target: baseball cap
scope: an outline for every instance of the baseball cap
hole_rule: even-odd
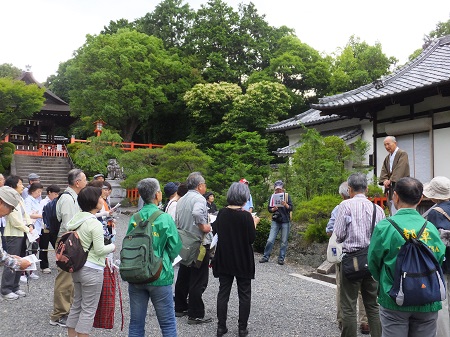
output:
[[[281,188],[285,187],[284,186],[284,183],[280,180],[276,180],[278,181],[275,181],[274,185],[274,189]]]
[[[38,174],[34,173],[30,173],[28,176],[28,180],[35,180],[40,179],[40,176]]]
[[[100,173],[101,174],[97,174],[92,177],[95,179],[96,179],[100,177],[104,177],[104,175]]]
[[[250,183],[244,178],[242,178],[239,182],[241,183],[248,184]]]
[[[4,187],[0,187],[0,199],[1,199],[7,204],[15,208],[18,204],[20,199],[20,196],[18,192],[12,188],[8,186],[2,186]]]
[[[178,186],[173,182],[168,182],[164,187],[164,192],[166,197],[170,197],[172,195],[176,192],[177,192]]]

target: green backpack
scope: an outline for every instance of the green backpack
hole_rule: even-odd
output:
[[[122,279],[130,283],[148,283],[156,281],[159,277],[163,266],[161,257],[157,257],[154,253],[153,244],[152,224],[158,216],[165,213],[157,209],[148,220],[143,221],[139,213],[135,213],[133,216],[136,222],[137,226],[124,237],[122,247],[120,254],[120,266],[119,270]]]

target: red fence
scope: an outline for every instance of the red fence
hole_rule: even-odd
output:
[[[139,197],[140,196],[137,188],[133,188],[135,189],[127,189],[127,197],[133,205],[137,205]]]
[[[121,144],[121,148],[125,151],[133,151],[140,148],[151,148],[149,149],[156,148],[160,148],[164,147],[164,145],[156,144],[149,143],[149,144],[130,142],[123,142],[119,144]],[[71,143],[74,143],[79,142],[84,143],[88,142],[87,140],[83,140],[79,139],[71,138]],[[112,143],[113,146],[116,143]]]
[[[367,199],[378,205],[382,208],[384,209],[387,203],[387,198],[385,197],[372,197]]]
[[[46,144],[39,147],[33,146],[28,146],[18,145],[15,150],[14,154],[20,155],[33,156],[37,156],[60,157],[67,157],[68,155],[66,150],[64,146],[58,145],[50,145]]]

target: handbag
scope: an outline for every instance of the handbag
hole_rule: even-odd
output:
[[[122,316],[122,320],[121,331],[123,331],[124,323],[124,318],[123,314],[122,301],[121,290],[119,281],[118,277],[118,273],[115,266],[109,263],[107,259],[106,264],[104,271],[104,276],[102,290],[101,294],[94,319],[93,327],[98,328],[109,329],[113,329],[114,323],[115,306],[116,292],[116,283],[119,289],[120,305],[121,312]]]
[[[343,273],[346,278],[351,281],[356,281],[361,280],[367,277],[372,276],[368,268],[368,246],[364,248],[354,252],[349,253],[345,253],[342,258],[342,265],[341,263]],[[372,220],[371,233],[372,235],[375,224],[376,212],[376,207],[373,203],[373,213]]]
[[[341,262],[342,254],[342,243],[337,243],[336,240],[337,238],[335,233],[333,232],[329,240],[327,250],[327,261],[331,263],[337,263]]]
[[[186,266],[191,266],[195,261],[198,266],[198,262],[202,262],[206,254],[206,248],[202,245],[203,241],[204,235],[200,238],[195,234],[186,230],[182,229],[178,229],[178,233],[180,238],[182,242],[182,247],[178,255],[183,259],[179,262]]]

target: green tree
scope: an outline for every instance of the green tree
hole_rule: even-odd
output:
[[[139,19],[137,24],[139,28],[139,30],[149,35],[156,36],[162,40],[166,48],[182,48],[185,43],[186,36],[190,29],[195,14],[188,4],[183,4],[183,0],[162,0],[155,8],[153,12],[146,14],[143,18]]]
[[[7,77],[12,79],[16,79],[22,74],[22,70],[12,65],[13,64],[3,63],[5,64],[0,64],[0,78]]]
[[[202,172],[206,176],[208,172],[208,168],[211,161],[210,157],[199,149],[197,147],[194,143],[181,141],[174,143],[168,144],[163,148],[163,152],[161,156],[161,162],[157,178],[162,182],[175,181],[185,182],[190,173],[196,171]]]
[[[150,177],[156,177],[158,172],[161,161],[161,157],[163,149],[159,148],[155,148],[151,149],[139,149],[121,154],[118,160],[119,164],[123,167],[126,179],[122,183],[123,187],[130,188],[135,188],[138,182],[142,179]]]
[[[285,86],[279,83],[265,81],[256,83],[250,85],[245,94],[236,96],[234,100],[232,109],[223,116],[223,124],[222,131],[230,135],[236,134],[245,131],[256,131],[262,135],[269,124],[277,122],[281,118],[286,116],[291,106],[291,98]]]
[[[73,61],[73,59],[70,59],[65,62],[61,62],[58,67],[56,74],[49,76],[46,81],[45,86],[49,88],[55,94],[66,102],[70,103],[69,91],[71,90],[71,82],[66,73],[68,67]]]
[[[370,46],[365,41],[361,42],[359,38],[351,36],[347,44],[339,53],[333,61],[329,90],[328,94],[335,94],[348,91],[372,82],[382,76],[386,75],[390,72],[390,68],[399,61],[393,57],[388,57],[383,53],[381,44],[377,42],[374,46]]]
[[[121,148],[122,139],[119,134],[110,131],[106,129],[104,129],[100,136],[89,137],[86,144],[82,144],[74,154],[72,158],[76,166],[83,170],[87,176],[92,176],[98,173],[106,173],[109,159],[118,159],[123,152]]]
[[[125,141],[130,141],[138,127],[145,124],[155,117],[155,110],[169,102],[165,92],[170,91],[181,82],[183,89],[185,80],[190,74],[190,68],[185,66],[177,55],[168,53],[164,48],[161,39],[125,29],[115,34],[92,36],[88,35],[86,43],[78,49],[73,60],[67,69],[67,75],[72,84],[72,90],[69,91],[72,115],[84,117],[93,122],[97,119],[102,119],[111,127],[118,130]]]
[[[35,112],[39,112],[43,106],[45,101],[44,96],[45,88],[40,88],[34,84],[27,85],[25,82],[4,77],[6,78],[0,78],[0,138],[3,139],[11,130],[14,126],[19,125],[20,119],[30,118]]]
[[[428,38],[439,38],[448,35],[450,35],[450,18],[448,21],[444,22],[438,22],[435,29],[430,32],[428,36],[430,37]],[[427,40],[427,37],[424,39]]]
[[[256,207],[260,208],[266,200],[268,196],[267,187],[265,183],[270,171],[269,163],[271,158],[268,154],[267,147],[267,141],[255,132],[244,132],[234,135],[232,139],[224,143],[217,143],[206,152],[212,158],[208,178],[208,188],[216,192],[220,204],[225,204],[226,193],[232,182],[238,181],[244,177],[250,182],[250,187],[253,199]]]
[[[199,145],[202,149],[207,147],[216,142],[220,142],[221,138],[218,136],[221,132],[223,119],[226,113],[232,109],[235,98],[242,94],[242,90],[237,84],[223,83],[217,83],[197,84],[183,96],[192,120],[192,125],[190,139]]]
[[[136,29],[136,23],[134,22],[130,22],[126,19],[120,19],[116,21],[111,20],[108,26],[104,26],[104,30],[101,31],[100,34],[113,34],[117,33],[120,29],[127,28],[132,30]]]
[[[295,190],[299,197],[309,199],[315,196],[329,193],[334,194],[342,182],[347,179],[348,173],[345,168],[344,163],[346,160],[350,159],[351,151],[342,139],[335,136],[323,137],[314,129],[308,129],[302,136],[301,141],[302,145],[298,148],[293,156],[293,167],[295,174]]]

